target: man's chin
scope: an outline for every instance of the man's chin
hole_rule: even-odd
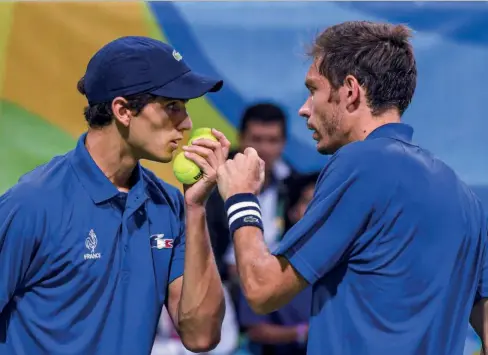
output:
[[[170,155],[161,156],[149,155],[143,158],[142,159],[158,163],[169,163],[173,160],[174,156],[172,154]]]
[[[331,155],[335,153],[340,147],[333,145],[322,144],[319,142],[317,142],[316,148],[319,154],[324,155]]]

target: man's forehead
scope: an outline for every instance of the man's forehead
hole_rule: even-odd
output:
[[[318,64],[316,60],[314,60],[314,61],[310,66],[308,71],[306,75],[305,82],[306,85],[312,84],[317,82],[321,77],[319,70]]]

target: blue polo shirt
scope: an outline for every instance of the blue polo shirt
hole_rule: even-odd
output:
[[[386,124],[372,132],[366,140],[348,144],[337,151],[323,169],[316,187],[315,195],[303,219],[289,231],[275,253],[286,257],[297,271],[313,286],[308,354],[350,355],[412,355],[463,354],[469,316],[476,297],[488,297],[487,226],[481,204],[471,191],[447,165],[427,151],[412,143],[412,128],[404,124]]]
[[[0,198],[0,355],[59,354],[122,354],[133,355],[150,353],[161,310],[167,298],[167,285],[183,274],[185,240],[184,207],[182,195],[177,189],[161,181],[151,172],[138,165],[134,172],[134,185],[128,194],[119,192],[96,165],[85,148],[83,134],[74,151],[55,158],[22,177],[18,183]]]

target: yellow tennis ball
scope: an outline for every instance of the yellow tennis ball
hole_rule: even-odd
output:
[[[211,128],[199,128],[195,130],[194,131],[191,136],[189,141],[188,144],[191,145],[194,140],[201,138],[210,139],[208,140],[218,141],[216,137],[212,134],[212,132]]]
[[[203,175],[199,167],[192,161],[188,159],[184,156],[184,152],[180,152],[175,158],[173,162],[173,171],[176,177],[181,183],[189,185],[193,184],[199,180]]]
[[[188,159],[184,156],[184,152],[180,152],[175,158],[173,162],[173,170],[176,177],[181,183],[189,185],[193,184],[199,180],[203,175],[201,169],[192,161]],[[210,128],[200,128],[195,130],[192,134],[188,143],[190,146],[194,140],[201,138],[209,139],[214,141],[218,141],[216,137],[212,133]]]

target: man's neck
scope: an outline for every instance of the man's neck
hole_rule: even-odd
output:
[[[380,115],[374,116],[370,115],[365,117],[361,120],[361,124],[352,132],[352,141],[363,140],[372,132],[378,128],[386,124],[393,123],[401,123],[400,116],[396,110],[390,110]]]
[[[100,169],[115,186],[121,191],[128,191],[131,186],[131,176],[138,161],[130,153],[128,148],[120,137],[116,132],[111,132],[111,127],[105,127],[101,129],[90,129],[86,137],[85,145],[92,158]]]

